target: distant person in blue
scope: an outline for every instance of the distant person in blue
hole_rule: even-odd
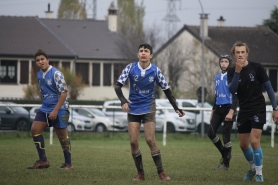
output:
[[[252,180],[255,175],[255,182],[264,182],[262,171],[263,165],[263,152],[260,144],[260,140],[264,124],[266,123],[266,106],[265,99],[262,93],[262,86],[266,91],[273,107],[273,112],[272,116],[275,123],[278,119],[278,109],[274,92],[267,74],[262,64],[248,60],[248,56],[250,52],[248,45],[238,40],[232,47],[231,52],[236,61],[235,67],[228,71],[228,77],[229,89],[232,94],[238,93],[237,94],[239,101],[239,111],[237,119],[237,123],[240,148],[242,149],[244,156],[250,167],[247,173],[242,180]]]
[[[212,112],[211,114],[210,123],[207,134],[208,136],[219,151],[221,156],[220,164],[213,170],[228,170],[230,162],[231,156],[232,144],[230,138],[232,127],[235,120],[236,111],[238,103],[237,96],[233,97],[228,88],[227,73],[228,69],[232,66],[232,58],[228,55],[221,55],[219,59],[219,65],[222,73],[217,74],[214,80],[215,92],[215,99]],[[222,135],[223,141],[223,145],[219,138],[216,134],[219,127],[221,126],[222,122],[224,122]]]
[[[47,159],[45,151],[45,146],[44,139],[42,133],[46,127],[54,127],[57,135],[62,147],[64,155],[65,161],[59,169],[69,170],[73,168],[71,162],[71,149],[70,140],[68,136],[67,125],[69,117],[69,110],[68,112],[69,105],[67,101],[67,93],[68,91],[66,82],[62,73],[57,69],[49,65],[48,55],[42,50],[38,50],[35,54],[35,60],[36,64],[40,69],[37,75],[37,79],[38,81],[41,94],[42,105],[37,113],[31,128],[31,131],[36,148],[38,152],[39,158],[33,165],[28,167],[28,169],[33,169],[48,168],[50,165]]]
[[[165,173],[162,165],[161,154],[155,140],[155,124],[156,120],[155,115],[156,108],[155,97],[155,84],[161,87],[174,109],[180,117],[184,116],[184,111],[177,107],[175,98],[172,94],[170,87],[158,67],[150,63],[150,61],[153,56],[152,47],[148,44],[141,44],[138,49],[137,56],[139,60],[138,62],[131,63],[125,67],[115,85],[115,91],[121,102],[122,107],[122,111],[128,113],[128,129],[132,154],[138,173],[138,175],[132,180],[143,180],[145,179],[143,167],[142,156],[139,146],[139,136],[141,123],[144,124],[145,139],[151,151],[151,155],[157,168],[157,172],[160,179],[164,181],[169,181],[170,177]],[[122,87],[125,83],[127,79],[129,79],[130,85],[129,99],[125,98],[122,92]]]

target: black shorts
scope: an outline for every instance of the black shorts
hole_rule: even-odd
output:
[[[254,113],[246,112],[239,111],[237,121],[238,133],[250,133],[252,128],[261,129],[262,131],[263,127],[263,126],[266,122],[266,110],[265,110]]]
[[[156,113],[154,112],[149,113],[140,115],[127,114],[129,115],[127,115],[128,119],[128,122],[135,122],[144,123],[142,124],[149,122],[154,122],[155,124],[156,118]]]

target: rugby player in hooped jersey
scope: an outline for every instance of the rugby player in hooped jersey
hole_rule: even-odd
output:
[[[273,108],[273,112],[272,116],[274,120],[278,120],[278,109],[274,92],[267,74],[264,68],[260,63],[256,63],[248,60],[248,56],[250,52],[247,44],[239,41],[232,46],[231,53],[236,61],[235,67],[228,71],[229,90],[233,95],[236,91],[239,101],[239,106],[240,108],[237,120],[238,133],[240,146],[246,159],[249,164],[249,170],[242,180],[252,180],[255,175],[256,182],[264,182],[262,173],[263,163],[263,154],[260,142],[263,126],[266,122],[266,106],[265,99],[262,93],[262,86],[264,87],[268,95]]]
[[[227,73],[232,63],[232,58],[228,55],[221,55],[219,59],[219,65],[221,69],[221,73],[217,74],[214,80],[215,88],[215,99],[212,112],[211,114],[210,123],[207,134],[208,136],[219,151],[221,155],[220,165],[212,170],[228,170],[230,162],[231,156],[232,144],[230,138],[233,122],[235,118],[238,101],[237,96],[232,96],[228,88]],[[223,145],[219,138],[216,134],[218,129],[222,123],[224,121],[223,130]]]
[[[67,85],[65,81],[64,76],[59,70],[49,65],[48,55],[42,50],[38,50],[35,55],[35,60],[36,64],[40,69],[37,75],[37,79],[38,81],[41,94],[42,105],[37,113],[32,125],[31,130],[32,135],[39,156],[39,160],[35,161],[34,165],[28,167],[28,169],[34,169],[47,168],[50,166],[49,162],[46,157],[44,139],[42,133],[46,127],[54,127],[59,140],[63,150],[65,162],[59,169],[68,170],[73,168],[71,162],[71,149],[70,140],[68,136],[67,125],[69,117],[68,105],[67,98],[67,91],[68,93]]]
[[[169,181],[170,177],[165,173],[162,164],[160,151],[155,140],[155,114],[156,109],[155,98],[155,89],[154,87],[155,83],[161,87],[172,106],[180,117],[184,116],[184,111],[177,107],[175,98],[172,94],[170,87],[158,67],[150,63],[151,58],[153,57],[152,48],[149,44],[141,44],[138,49],[137,58],[138,56],[139,61],[127,65],[123,70],[114,88],[117,95],[121,102],[123,112],[127,112],[128,124],[128,129],[132,154],[138,174],[133,180],[145,180],[142,157],[139,145],[140,126],[143,122],[144,126],[145,139],[150,149],[152,157],[157,168],[157,172],[160,179],[164,181]],[[128,78],[130,82],[130,86],[129,99],[127,100],[124,96],[121,88]]]

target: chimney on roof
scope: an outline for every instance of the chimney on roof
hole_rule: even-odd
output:
[[[217,20],[218,22],[218,26],[220,27],[224,27],[225,25],[225,18],[224,20],[223,16],[219,16],[221,17]]]
[[[202,33],[204,30],[204,38],[207,38],[208,36],[208,14],[203,13],[205,14],[200,14],[200,35],[202,38]],[[204,25],[204,29],[203,27]]]
[[[110,5],[109,9],[108,10],[108,29],[113,32],[116,32],[117,30],[117,10],[114,5],[114,3],[113,1]]]
[[[53,11],[50,11],[50,3],[48,3],[48,9],[46,12],[45,10],[45,14],[46,18],[51,19],[52,19]]]

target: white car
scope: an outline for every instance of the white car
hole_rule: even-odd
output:
[[[69,132],[78,131],[93,131],[93,125],[92,121],[88,118],[84,116],[80,115],[76,112],[74,111],[70,111],[69,119],[68,124],[68,130]],[[30,111],[30,119],[33,121],[36,115],[37,110],[38,111],[40,107],[33,107]]]
[[[126,131],[126,127],[127,128],[125,123],[116,118],[112,119],[114,118],[107,117],[101,110],[94,108],[71,108],[79,114],[88,118],[90,118],[93,123],[93,130],[97,132],[112,131]]]
[[[185,115],[189,116],[190,118],[194,118],[195,120],[196,125],[195,126],[197,132],[201,133],[202,114],[200,113],[203,111],[197,110],[185,110]],[[198,103],[198,100],[194,99],[176,99],[177,104],[179,108],[185,108],[183,107],[190,108],[200,108],[202,107],[201,103]],[[204,133],[206,133],[210,123],[210,119],[211,111],[213,106],[210,104],[206,102],[204,104],[204,108],[208,108],[211,110],[204,110],[203,113],[204,129]],[[168,99],[157,99],[156,102],[169,102]]]
[[[167,118],[167,131],[168,133],[179,132],[190,132],[195,130],[195,120],[191,115],[187,115],[181,118],[178,116],[176,112],[172,109],[168,111]],[[102,111],[107,115],[110,117],[115,117],[115,118],[127,120],[127,113],[122,112],[121,108],[121,104],[119,100],[110,100],[104,102],[104,107]],[[157,110],[156,113],[156,131],[163,131],[164,125],[164,111],[162,110]],[[168,102],[165,103],[156,103],[157,105],[155,106],[160,107],[172,107],[172,105]],[[110,108],[106,106],[116,106],[119,108]],[[145,125],[141,124],[141,131],[144,130],[144,126]]]

